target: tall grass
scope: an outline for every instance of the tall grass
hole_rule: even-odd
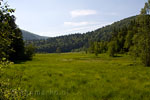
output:
[[[144,66],[139,63],[134,64],[130,56],[126,55],[120,55],[120,57],[111,58],[104,54],[100,55],[97,57],[91,54],[77,53],[65,53],[63,54],[36,54],[32,61],[24,62],[12,65],[7,71],[7,77],[9,77],[11,84],[14,88],[19,86],[27,91],[25,92],[30,93],[29,99],[30,98],[37,100],[150,100],[150,68]]]

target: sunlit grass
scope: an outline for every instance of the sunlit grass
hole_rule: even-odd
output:
[[[145,67],[138,62],[134,64],[130,56],[126,55],[120,55],[120,57],[110,58],[107,54],[103,54],[96,57],[92,54],[76,53],[65,53],[63,54],[36,54],[32,61],[23,62],[19,64],[15,64],[10,67],[7,71],[11,83],[14,88],[18,86],[26,90],[31,93],[31,97],[40,100],[149,100],[150,96],[150,68]]]

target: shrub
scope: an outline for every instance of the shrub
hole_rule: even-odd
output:
[[[25,59],[27,60],[31,60],[35,53],[35,47],[31,44],[25,47]]]

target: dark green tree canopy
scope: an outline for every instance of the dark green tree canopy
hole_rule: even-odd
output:
[[[147,1],[149,2],[146,2],[144,8],[142,8],[141,13],[143,15],[150,15],[150,0]]]
[[[25,51],[24,42],[22,37],[22,33],[20,29],[18,27],[15,22],[16,19],[14,15],[13,14],[15,10],[10,8],[8,4],[3,2],[4,1],[0,0],[0,60],[1,60],[5,58],[8,60],[14,61],[19,60],[24,60],[25,56]]]

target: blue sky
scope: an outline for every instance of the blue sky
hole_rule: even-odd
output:
[[[144,7],[144,3],[148,0],[9,0],[8,3],[9,4],[11,8],[15,8],[16,10],[15,15],[17,19],[16,22],[17,24],[20,28],[34,33],[40,35],[53,37],[54,36],[64,35],[69,34],[76,33],[80,32],[81,33],[94,30],[101,27],[112,23],[116,21],[118,21],[124,18],[139,14],[142,7]]]

